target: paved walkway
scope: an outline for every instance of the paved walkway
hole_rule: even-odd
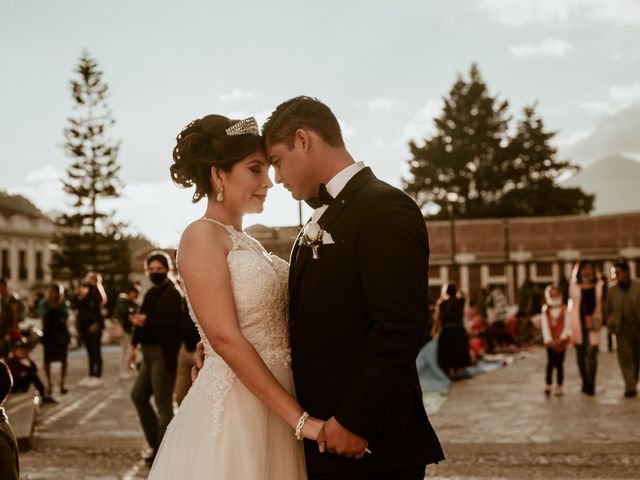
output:
[[[117,367],[119,347],[107,347],[103,352],[105,376],[103,385],[96,388],[80,387],[77,382],[86,376],[86,357],[81,350],[72,352],[69,367],[68,395],[60,395],[56,387],[53,395],[60,402],[55,405],[44,404],[36,424],[34,439],[34,448],[21,456],[21,478],[34,480],[55,479],[71,480],[82,479],[129,479],[146,478],[148,471],[140,455],[146,446],[136,413],[129,396],[133,379],[119,379]],[[33,356],[41,367],[41,349],[37,348]],[[56,369],[53,375],[55,386],[58,373]],[[44,381],[44,371],[41,375]]]
[[[624,387],[615,354],[603,353],[599,355],[596,397],[587,397],[580,392],[581,386],[573,352],[569,350],[565,364],[565,396],[546,398],[543,393],[546,353],[541,350],[501,370],[453,384],[448,400],[440,410],[430,417],[445,448],[447,461],[428,469],[428,477],[468,479],[511,478],[640,478],[640,399],[624,399],[623,394]]]
[[[596,397],[587,397],[581,394],[574,354],[570,352],[565,363],[567,381],[565,397],[544,398],[543,389],[545,354],[542,350],[503,369],[453,384],[448,399],[439,411],[429,416],[444,446],[447,460],[427,470],[427,478],[468,480],[537,479],[571,479],[640,478],[640,399],[624,399],[622,382],[615,354],[601,354]],[[60,404],[44,406],[36,428],[33,450],[21,457],[23,479],[145,479],[148,471],[140,456],[145,444],[135,411],[129,398],[132,380],[119,380],[116,364],[118,353],[116,348],[105,350],[105,385],[93,390],[76,384],[85,374],[85,357],[75,353],[70,370],[69,394],[62,396],[54,392]]]

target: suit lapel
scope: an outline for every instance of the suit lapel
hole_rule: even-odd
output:
[[[292,280],[295,274],[294,274],[298,260],[300,250],[299,241],[301,237],[304,230],[304,227],[300,229],[300,230],[295,240],[291,251],[289,263],[289,291],[291,292],[293,284]]]
[[[324,231],[328,231],[329,227],[338,217],[355,196],[356,192],[362,188],[367,183],[375,177],[370,168],[366,167],[354,175],[328,207],[319,219],[318,223]],[[307,247],[301,248],[297,245],[302,232],[301,231],[292,250],[292,262],[290,268],[289,286],[292,291],[306,261],[311,254],[311,248]]]

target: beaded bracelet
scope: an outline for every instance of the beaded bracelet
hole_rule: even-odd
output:
[[[296,426],[295,431],[295,436],[297,440],[303,440],[302,431],[303,428],[305,423],[309,416],[308,412],[304,412],[301,416]]]

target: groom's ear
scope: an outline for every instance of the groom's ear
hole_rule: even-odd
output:
[[[297,143],[304,152],[308,153],[311,146],[311,137],[308,131],[301,128],[296,130],[294,138],[294,143]]]

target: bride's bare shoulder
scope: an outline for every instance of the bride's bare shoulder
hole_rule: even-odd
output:
[[[187,257],[191,254],[200,255],[204,252],[216,252],[227,253],[230,243],[228,233],[223,226],[210,222],[198,220],[193,222],[187,226],[182,235],[178,249],[182,258]]]

